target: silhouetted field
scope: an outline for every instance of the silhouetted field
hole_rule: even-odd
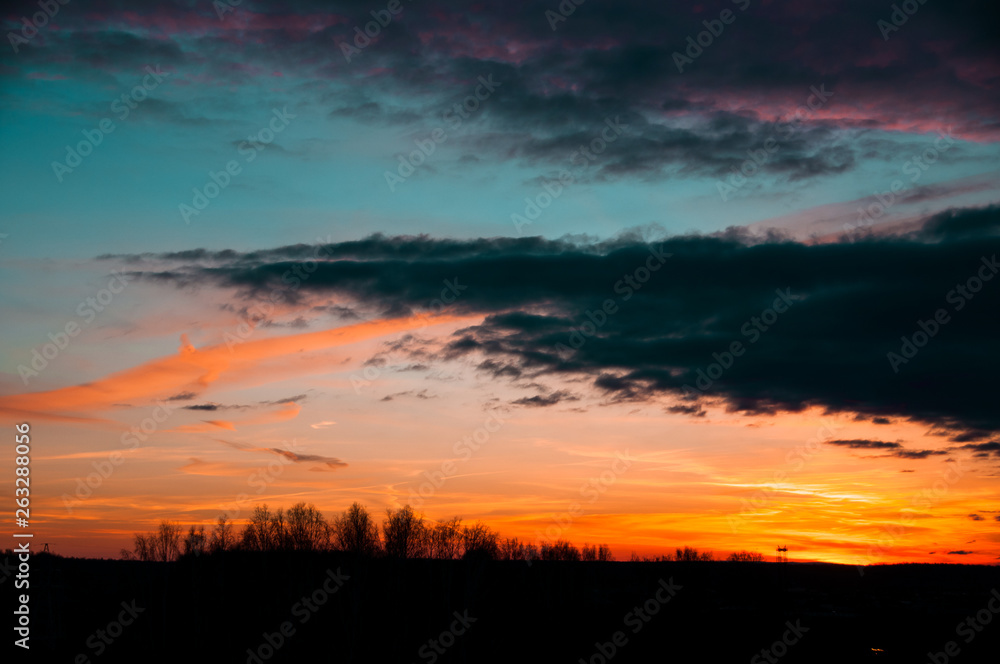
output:
[[[337,553],[226,553],[186,557],[169,563],[34,556],[32,571],[32,653],[49,662],[523,662],[692,662],[854,662],[858,661],[929,662],[927,652],[943,652],[950,640],[961,650],[950,662],[995,662],[1000,648],[1000,617],[988,608],[994,589],[1000,589],[1000,568],[983,566],[909,565],[868,567],[862,577],[854,566],[757,563],[591,562],[361,559]],[[991,619],[968,643],[955,627],[977,614]],[[108,627],[122,616],[130,625]],[[792,644],[775,646],[784,637]]]

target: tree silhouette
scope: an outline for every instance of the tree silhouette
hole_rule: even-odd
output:
[[[682,548],[678,547],[672,559],[676,561],[689,562],[705,562],[714,560],[712,552],[700,552],[694,548],[687,545]],[[669,553],[664,559],[671,559]]]
[[[221,552],[229,550],[233,548],[235,544],[235,537],[233,533],[233,526],[226,515],[222,515],[218,517],[217,523],[212,532],[211,538],[210,549],[213,552]]]
[[[377,525],[366,508],[357,502],[355,502],[337,518],[334,524],[334,540],[338,549],[356,555],[373,556],[380,552],[381,544]]]
[[[430,557],[440,559],[456,559],[462,556],[463,550],[461,520],[458,516],[448,521],[437,523],[430,534]]]
[[[499,545],[498,560],[532,560],[539,557],[537,547],[533,544],[521,542],[516,538],[505,538],[500,541]]]
[[[192,525],[189,530],[183,541],[183,555],[201,555],[206,549],[207,540],[203,526],[196,527]]]
[[[242,533],[241,544],[244,549],[252,551],[270,551],[274,550],[271,521],[272,515],[265,503],[255,507]]]
[[[462,540],[464,548],[463,558],[474,558],[495,559],[499,551],[499,534],[480,522],[478,522],[473,526],[464,528],[462,532]]]
[[[578,549],[568,541],[561,539],[551,543],[547,542],[543,542],[541,546],[540,556],[542,560],[560,561],[577,561],[581,560],[581,555]]]
[[[735,552],[728,556],[726,560],[730,562],[764,562],[765,558],[763,554],[744,550],[744,551]]]
[[[388,557],[403,559],[426,556],[427,542],[428,538],[423,516],[416,515],[411,507],[407,505],[402,508],[394,511],[388,507],[386,511],[387,516],[383,524],[383,535],[385,552]]]
[[[329,528],[320,511],[314,505],[301,502],[292,506],[286,513],[286,539],[290,548],[294,550],[305,551],[321,550],[327,548],[329,540]]]
[[[279,508],[272,511],[267,504],[256,505],[240,532],[226,515],[219,516],[209,536],[202,525],[190,525],[185,536],[180,525],[163,520],[155,532],[133,534],[133,550],[121,549],[122,559],[169,562],[183,555],[199,555],[205,552],[219,553],[237,549],[256,552],[291,551],[340,551],[366,557],[385,556],[398,559],[427,558],[450,560],[460,559],[529,560],[537,559],[567,561],[591,560],[600,561],[614,560],[608,545],[584,545],[582,552],[566,539],[542,544],[541,548],[514,538],[506,539],[482,522],[463,527],[461,517],[430,524],[409,505],[396,509],[388,508],[381,529],[366,508],[357,501],[329,523],[314,505],[300,502],[287,509]],[[669,554],[660,560],[712,560],[711,554],[685,547],[677,550],[676,558]]]
[[[581,559],[585,561],[613,561],[614,559],[609,547],[604,544],[591,546],[586,544],[581,548]]]
[[[168,562],[176,559],[180,554],[179,546],[181,530],[180,526],[166,521],[162,521],[156,532],[143,534],[137,533],[133,535],[134,552],[131,557],[144,561],[155,561]]]

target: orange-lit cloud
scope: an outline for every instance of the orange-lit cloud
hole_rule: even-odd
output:
[[[339,347],[381,336],[436,324],[454,322],[464,318],[444,315],[435,317],[419,316],[373,321],[322,331],[216,345],[196,350],[184,336],[178,353],[117,373],[87,384],[47,391],[0,397],[0,414],[10,418],[58,419],[81,418],[80,412],[109,409],[118,404],[144,400],[168,398],[178,392],[189,391],[199,392],[223,378],[230,382],[259,379],[258,370],[267,362],[312,351]],[[287,417],[295,416],[290,405],[286,412]]]

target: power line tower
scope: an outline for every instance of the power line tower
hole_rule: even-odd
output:
[[[43,543],[43,553],[49,553],[50,551],[49,547],[49,543]]]
[[[781,563],[788,563],[787,546],[778,546],[777,549],[776,562]]]

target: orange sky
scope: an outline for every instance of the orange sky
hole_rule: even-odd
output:
[[[256,330],[231,349],[220,341],[233,322],[219,319],[215,331],[199,331],[200,348],[184,338],[175,354],[149,358],[133,367],[76,385],[1,397],[0,408],[6,427],[25,420],[32,425],[33,523],[37,537],[64,555],[116,556],[134,532],[150,529],[161,519],[209,525],[224,511],[242,520],[258,502],[284,507],[299,501],[314,502],[328,517],[357,499],[381,516],[386,507],[412,503],[432,519],[481,519],[511,537],[609,543],[617,557],[660,554],[682,544],[711,549],[719,557],[743,548],[771,555],[777,545],[788,545],[791,560],[819,560],[852,564],[911,561],[995,563],[1000,552],[1000,535],[991,523],[1000,512],[994,470],[965,452],[914,460],[892,458],[873,463],[871,450],[851,450],[824,444],[831,439],[903,440],[911,448],[940,449],[947,444],[923,425],[902,421],[880,425],[815,410],[763,418],[729,414],[720,406],[699,419],[664,412],[665,403],[609,404],[595,393],[569,405],[541,408],[509,406],[518,391],[475,374],[466,361],[440,364],[432,373],[406,370],[411,363],[383,345],[409,332],[433,340],[476,321],[447,318],[414,318],[366,322],[302,335]],[[381,351],[386,364],[366,367],[363,361]],[[218,410],[183,410],[189,404],[219,404]],[[588,388],[576,381],[564,386],[587,395]],[[187,392],[189,400],[167,400]]]

